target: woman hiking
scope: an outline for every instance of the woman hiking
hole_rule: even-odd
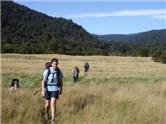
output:
[[[19,80],[15,78],[14,78],[11,82],[10,86],[10,90],[12,91],[16,91],[19,87],[20,89]]]
[[[60,94],[62,93],[63,81],[63,75],[62,71],[58,68],[58,59],[54,58],[51,61],[51,67],[50,67],[43,72],[42,89],[42,95],[45,99],[45,119],[48,120],[49,112],[49,108],[51,108],[51,124],[56,124],[56,118],[55,120],[56,110],[56,103],[59,97],[59,93]]]
[[[78,82],[79,80],[79,69],[76,65],[72,71],[73,75],[73,79],[74,83]]]
[[[89,67],[89,63],[87,61],[84,65],[84,75],[87,76],[88,75]]]

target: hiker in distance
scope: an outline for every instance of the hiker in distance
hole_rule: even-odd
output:
[[[16,91],[19,87],[20,89],[19,80],[15,78],[13,79],[12,80],[10,86],[10,90],[12,91]]]
[[[88,74],[89,69],[89,65],[87,61],[84,65],[84,75],[87,76]]]
[[[49,108],[51,108],[51,124],[56,124],[56,118],[55,120],[56,110],[56,103],[59,97],[59,93],[60,94],[62,93],[63,81],[63,75],[62,71],[58,68],[58,59],[54,58],[51,61],[51,67],[47,67],[49,68],[44,70],[46,71],[43,72],[42,89],[42,96],[44,96],[45,100],[45,119],[48,120],[49,114]]]
[[[78,82],[79,80],[79,72],[80,72],[78,67],[76,65],[72,71],[73,75],[73,79],[74,83]]]

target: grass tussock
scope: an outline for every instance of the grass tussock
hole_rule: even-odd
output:
[[[57,105],[57,119],[59,123],[64,124],[77,124],[75,123],[84,124],[134,124],[164,124],[166,121],[166,96],[165,92],[166,86],[163,82],[156,87],[156,84],[139,84],[135,85],[127,84],[123,85],[119,84],[115,84],[109,85],[111,84],[97,86],[97,85],[91,86],[87,85],[65,86],[63,94],[61,95]],[[3,89],[2,99],[2,122],[10,124],[16,123],[17,124],[43,124],[43,120],[42,116],[43,112],[43,104],[44,102],[39,93],[35,96],[32,95],[32,89],[22,89],[17,92],[7,92],[7,89]]]
[[[42,104],[39,104],[41,100],[38,98],[34,98],[31,93],[32,93],[31,90],[27,90],[27,89],[20,90],[16,92],[10,92],[9,89],[5,89],[7,88],[3,89],[2,90],[2,124],[28,124],[42,123],[42,121],[41,114],[43,110],[42,108],[43,108]]]
[[[160,63],[156,63],[151,60],[151,58],[133,57],[119,57],[97,56],[77,56],[55,55],[34,55],[2,54],[2,78],[1,107],[2,115],[1,113],[2,124],[43,124],[43,112],[44,102],[40,92],[33,97],[33,92],[39,88],[41,84],[41,75],[44,67],[44,63],[55,57],[59,58],[60,63],[59,65],[63,72],[65,77],[64,82],[64,88],[63,93],[57,103],[57,113],[56,117],[59,124],[166,124],[166,78],[165,74],[166,70],[166,65]],[[21,90],[14,92],[10,92],[9,87],[11,79],[16,77],[20,79]],[[78,66],[80,69],[80,80],[78,84],[73,84],[71,74],[72,70],[74,66]],[[88,77],[83,77],[83,65],[87,60],[90,65],[90,71]]]

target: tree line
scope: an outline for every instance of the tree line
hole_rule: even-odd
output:
[[[3,53],[38,54],[58,53],[62,54],[77,55],[108,55],[131,56],[141,56],[145,57],[152,56],[153,60],[165,63],[166,59],[166,43],[158,42],[152,42],[154,43],[149,42],[145,44],[135,44],[120,42],[116,42],[112,41],[110,42],[106,42],[99,40],[93,35],[92,35],[82,28],[82,26],[75,24],[72,20],[68,20],[63,18],[50,17],[45,14],[32,10],[22,5],[20,5],[12,1],[1,1],[1,42],[1,52]]]

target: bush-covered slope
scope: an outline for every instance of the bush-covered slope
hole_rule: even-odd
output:
[[[103,54],[103,51],[101,50],[102,44],[101,42],[94,38],[80,26],[72,22],[72,20],[67,20],[63,18],[59,18],[47,16],[47,15],[30,9],[24,6],[11,1],[1,1],[1,15],[2,37],[2,52],[5,53],[52,53],[75,54]]]

